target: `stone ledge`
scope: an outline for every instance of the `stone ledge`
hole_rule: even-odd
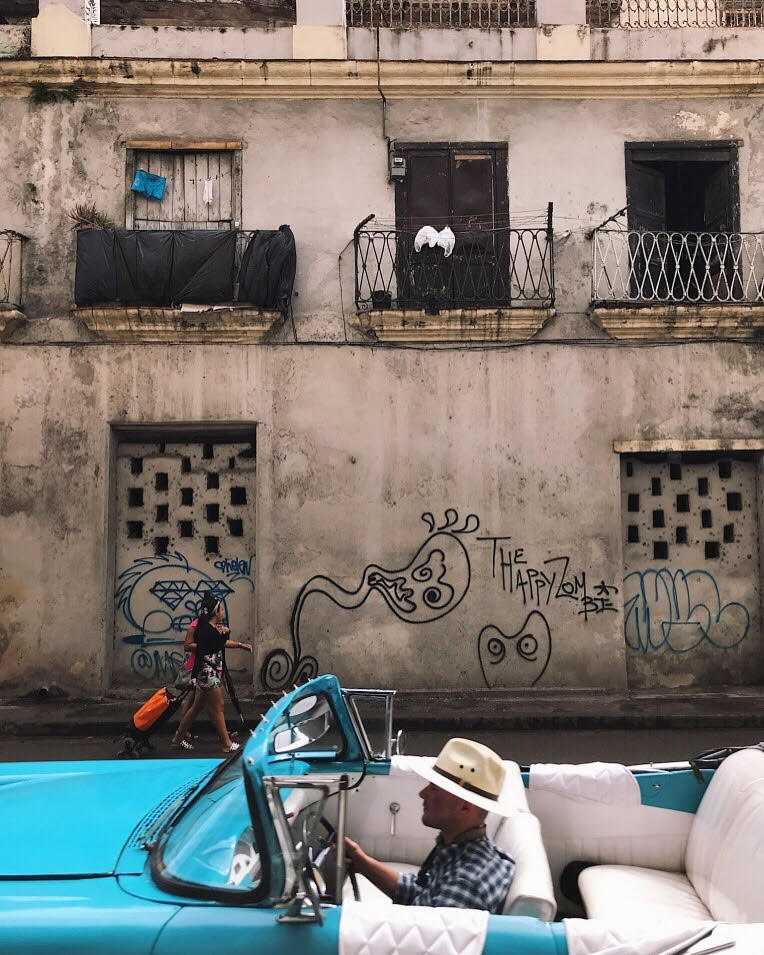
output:
[[[382,341],[397,342],[508,341],[521,341],[531,339],[555,313],[554,308],[507,308],[503,309],[459,309],[443,310],[436,314],[428,314],[421,310],[384,310],[360,312],[350,319],[351,326]]]
[[[14,306],[0,304],[0,339],[4,339],[11,334],[25,321],[25,316],[23,312]]]
[[[103,341],[113,343],[197,342],[250,344],[260,342],[282,318],[281,312],[243,305],[228,306],[212,306],[202,311],[160,307],[139,306],[135,307],[110,306],[74,308],[71,312],[72,317],[80,321]]]
[[[710,340],[721,337],[743,340],[754,340],[761,337],[764,332],[764,302],[760,305],[669,305],[663,304],[607,307],[595,306],[590,313],[592,320],[613,338],[625,340],[639,340],[705,338]]]

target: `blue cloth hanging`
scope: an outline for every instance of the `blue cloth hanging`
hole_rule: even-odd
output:
[[[144,170],[137,169],[130,189],[144,195],[149,198],[161,200],[164,194],[166,185],[166,178],[161,176],[156,175]]]

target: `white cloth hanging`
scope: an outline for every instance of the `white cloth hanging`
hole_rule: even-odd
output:
[[[213,179],[205,179],[204,185],[203,196],[203,202],[208,205],[212,204],[213,200]]]
[[[414,241],[414,251],[419,253],[425,244],[432,248],[437,244],[438,238],[438,232],[431,226],[424,226],[418,231]]]
[[[444,257],[448,257],[452,254],[455,244],[455,236],[452,230],[447,226],[439,232],[433,226],[424,226],[417,232],[414,242],[414,251],[419,253],[426,244],[431,248],[439,245],[444,251]]]

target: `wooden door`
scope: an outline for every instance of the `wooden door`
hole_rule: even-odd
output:
[[[398,256],[397,263],[399,300],[404,306],[428,309],[489,306],[509,303],[507,155],[506,145],[457,144],[399,146],[407,161],[407,177],[396,185],[396,223],[398,231]],[[447,258],[440,247],[422,249],[419,253],[413,251],[414,236],[425,224],[439,230],[449,225],[456,237],[453,254]]]

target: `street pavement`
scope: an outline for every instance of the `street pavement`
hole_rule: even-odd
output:
[[[627,764],[684,760],[713,747],[756,743],[764,737],[764,731],[759,728],[704,727],[691,729],[531,730],[502,730],[478,729],[464,734],[494,748],[502,756],[526,765],[532,762],[564,762],[613,761]],[[120,745],[109,737],[21,737],[5,736],[0,739],[0,762],[96,759],[114,759]],[[157,736],[155,758],[180,758],[191,757],[214,758],[220,754],[217,740],[211,732],[201,732],[194,741],[195,749],[189,753],[172,749],[167,735]],[[436,755],[450,733],[444,730],[417,730],[407,733],[405,751],[416,755]]]

